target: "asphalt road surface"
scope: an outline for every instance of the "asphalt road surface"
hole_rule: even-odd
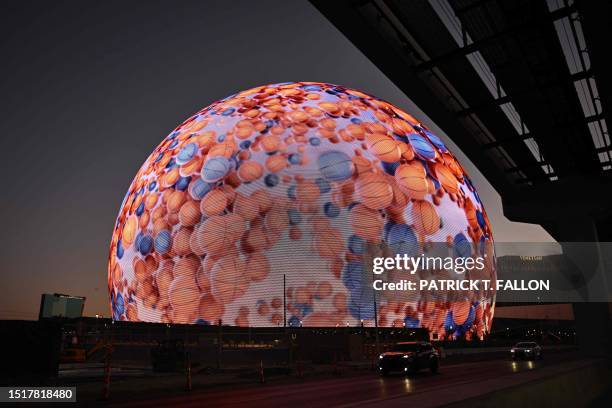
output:
[[[514,362],[508,359],[500,359],[450,365],[441,364],[439,374],[432,374],[426,370],[409,376],[397,375],[382,378],[373,372],[355,374],[337,378],[315,379],[280,384],[246,385],[195,391],[188,394],[125,402],[114,401],[111,405],[126,407],[166,406],[251,407],[287,406],[292,408],[305,407],[372,406],[389,403],[408,402],[418,394],[421,401],[426,397],[427,405],[437,405],[435,400],[449,390],[475,390],[486,381],[492,380],[503,383],[517,382],[519,376],[531,377],[540,369],[542,373],[566,366],[572,362],[579,362],[577,354],[573,352],[548,354],[543,361],[520,361]]]

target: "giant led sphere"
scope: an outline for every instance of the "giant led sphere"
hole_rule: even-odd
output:
[[[108,281],[113,319],[120,320],[193,324],[227,324],[241,326],[374,326],[376,315],[379,326],[424,327],[443,336],[482,336],[491,325],[495,298],[486,293],[441,294],[437,297],[384,291],[373,293],[372,257],[427,253],[439,249],[439,242],[451,256],[462,257],[488,253],[480,278],[495,279],[492,230],[481,200],[465,171],[443,141],[417,119],[393,105],[359,91],[326,83],[298,82],[262,86],[235,94],[198,111],[165,137],[138,171],[120,208],[111,242]],[[398,279],[394,276],[379,275],[381,279]]]

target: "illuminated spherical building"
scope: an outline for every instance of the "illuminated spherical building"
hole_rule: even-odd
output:
[[[355,90],[324,83],[299,82],[262,86],[230,96],[199,111],[171,132],[144,162],[128,190],[116,222],[110,249],[108,281],[113,319],[120,320],[204,324],[222,323],[243,326],[283,326],[285,310],[287,325],[319,326],[358,325],[373,326],[376,315],[380,326],[428,327],[433,333],[481,336],[490,327],[495,299],[483,294],[432,300],[373,291],[371,267],[365,261],[377,254],[426,252],[439,242],[458,257],[487,251],[493,239],[487,215],[470,179],[444,143],[415,118],[389,103]],[[494,253],[483,272],[489,278],[495,278]]]

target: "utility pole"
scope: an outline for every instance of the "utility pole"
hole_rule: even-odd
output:
[[[219,369],[221,368],[222,348],[223,339],[222,328],[222,319],[218,319],[217,340],[217,351],[216,355],[217,359],[217,368]]]
[[[286,274],[283,274],[283,327],[286,328]]]
[[[375,339],[376,355],[380,354],[379,335],[378,324],[377,305],[376,296],[376,292],[374,289],[374,305],[375,335]]]
[[[380,352],[380,346],[378,324],[377,296],[377,292],[374,288],[373,283],[376,277],[372,268],[371,272],[372,280],[370,283],[372,286],[373,295],[374,311],[375,340],[376,354],[378,355]],[[366,252],[363,256],[364,265],[373,265],[373,259],[379,251],[380,249],[377,245],[373,244],[368,244]]]

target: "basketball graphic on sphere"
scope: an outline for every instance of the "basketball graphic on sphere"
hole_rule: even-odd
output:
[[[436,163],[434,166],[436,176],[438,180],[447,192],[452,193],[457,193],[458,189],[458,183],[456,178],[453,173],[448,167],[441,163]]]
[[[418,163],[415,165],[400,165],[396,170],[395,175],[398,186],[407,196],[414,199],[421,200],[427,195],[429,188],[424,167]]]
[[[376,241],[379,237],[380,233],[383,229],[384,224],[384,220],[379,212],[369,208],[362,204],[356,204],[351,211],[350,217],[352,218],[352,227],[355,234],[367,240],[371,240]]]
[[[464,299],[448,299],[435,302],[379,292],[376,303],[371,284],[371,256],[417,255],[428,251],[432,242],[440,242],[452,256],[463,257],[476,253],[487,253],[487,275],[497,276],[490,221],[471,180],[442,139],[415,118],[395,106],[357,90],[325,83],[293,82],[255,87],[218,101],[192,115],[163,139],[139,169],[120,207],[111,240],[108,269],[108,286],[113,319],[120,320],[192,324],[217,324],[219,320],[229,324],[260,327],[290,325],[300,322],[307,326],[363,325],[373,327],[376,314],[382,327],[402,324],[429,329],[430,333],[448,334],[451,326],[458,326],[452,336],[474,333],[480,336],[491,327],[495,297],[474,294]],[[283,275],[287,291],[283,294]]]
[[[263,169],[261,164],[257,162],[253,161],[247,161],[240,166],[238,170],[238,175],[242,182],[250,182],[259,179],[263,173]]]
[[[285,168],[287,164],[287,158],[281,155],[274,155],[267,158],[265,164],[267,170],[271,173],[277,173],[279,172]]]
[[[219,180],[225,176],[229,170],[230,164],[228,160],[224,157],[212,157],[205,162],[202,169],[201,178],[206,182],[214,182]]]
[[[214,215],[219,214],[224,210],[227,205],[227,198],[225,194],[222,190],[218,189],[214,189],[209,192],[200,202],[200,211],[203,215],[210,216]]]
[[[376,133],[367,137],[369,149],[376,157],[385,162],[397,162],[401,156],[401,153],[397,143],[393,138],[385,134]]]
[[[436,150],[430,142],[422,135],[415,133],[411,133],[408,137],[409,142],[414,149],[417,155],[422,159],[431,161],[435,159],[437,155]]]
[[[187,226],[191,226],[195,225],[199,221],[201,217],[200,212],[200,206],[194,201],[186,201],[181,207],[179,211],[179,222],[183,225]]]
[[[356,189],[364,205],[372,209],[383,209],[389,206],[393,199],[393,189],[383,174],[370,173],[366,173],[357,178]]]
[[[412,205],[412,214],[415,227],[421,232],[427,235],[431,235],[438,231],[440,227],[440,219],[433,204],[428,201],[422,200],[420,201],[415,201]]]

